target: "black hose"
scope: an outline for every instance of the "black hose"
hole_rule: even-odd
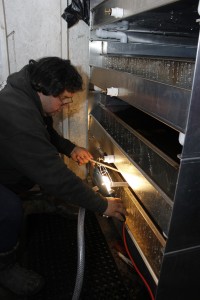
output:
[[[80,297],[80,295],[82,288],[84,274],[85,258],[85,246],[84,229],[85,209],[80,207],[78,217],[77,236],[77,244],[78,253],[77,266],[77,270],[76,281],[73,295],[72,300],[78,300]]]

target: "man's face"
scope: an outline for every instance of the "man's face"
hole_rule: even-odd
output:
[[[56,97],[52,96],[47,96],[41,93],[38,93],[42,104],[43,109],[46,114],[51,116],[58,112],[60,112],[63,108],[65,106],[73,102],[72,99],[74,93],[68,92],[69,91],[64,91],[63,93]]]

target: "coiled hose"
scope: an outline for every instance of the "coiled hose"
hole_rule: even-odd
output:
[[[85,258],[85,246],[84,229],[85,209],[80,207],[78,217],[77,236],[77,243],[78,253],[77,266],[77,270],[76,281],[73,295],[72,300],[79,300],[82,287],[84,274]]]

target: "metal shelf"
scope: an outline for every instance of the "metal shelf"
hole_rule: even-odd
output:
[[[119,98],[145,112],[177,130],[181,132],[185,132],[191,91],[187,89],[177,87],[150,80],[134,75],[125,72],[115,71],[115,70],[92,67],[91,70],[91,83],[105,91],[107,88],[114,87],[119,88]]]
[[[156,221],[162,226],[166,227],[169,222],[171,209],[170,205],[160,196],[158,195],[157,191],[153,192],[153,189],[145,179],[129,161],[116,143],[113,144],[105,131],[98,122],[92,116],[89,133],[89,148],[92,153],[98,152],[95,146],[101,147],[110,154],[112,149],[114,155],[120,158],[121,162],[116,164],[122,175],[124,175],[123,168],[127,169],[128,165],[130,169],[130,173],[134,172],[134,176],[140,177],[140,182],[148,188],[148,191],[144,197],[143,205],[145,205],[145,199],[149,210],[147,214],[133,194],[129,190],[129,188],[115,188],[115,196],[122,198],[127,209],[128,214],[127,219],[127,224],[134,233],[134,240],[137,244],[139,250],[143,257],[146,257],[145,263],[153,276],[156,283],[159,276],[161,265],[165,244],[166,244],[165,239],[158,229],[152,221],[152,216],[156,216]],[[111,175],[115,181],[119,181],[117,174],[111,174]],[[163,214],[163,212],[167,210],[168,207],[169,215]],[[135,194],[140,194],[139,187]],[[160,204],[163,205],[161,210]],[[158,208],[158,203],[160,203]],[[148,216],[151,215],[151,218]]]
[[[115,164],[128,183],[154,220],[165,234],[167,236],[173,203],[173,193],[175,188],[172,184],[176,182],[178,171],[178,165],[169,159],[167,160],[166,156],[155,152],[155,148],[138,134],[128,128],[126,129],[120,122],[120,121],[100,107],[96,107],[91,113],[90,128],[89,126],[90,136],[93,136],[98,141],[98,145],[104,152],[115,155]],[[97,144],[94,139],[92,143]],[[136,185],[136,181],[141,183]],[[170,194],[171,198],[166,194]]]
[[[156,294],[156,300],[194,299],[198,293],[198,279],[200,275],[198,260],[200,249],[200,221],[198,213],[200,209],[199,193],[200,179],[199,173],[200,159],[200,138],[199,123],[200,107],[199,103],[200,87],[200,48],[198,15],[197,10],[199,1],[195,0],[175,1],[122,1],[107,0],[92,8],[92,17],[90,51],[91,83],[105,93],[107,88],[114,87],[118,88],[118,98],[141,111],[148,115],[172,128],[172,130],[181,132],[185,134],[182,150],[180,154],[180,163],[173,181],[174,189],[169,198],[164,187],[148,174],[146,167],[140,165],[126,153],[126,150],[116,137],[115,129],[112,134],[109,128],[101,123],[101,119],[92,111],[90,128],[91,132],[91,139],[96,138],[102,146],[102,149],[121,158],[116,164],[124,178],[127,169],[138,176],[144,186],[137,189],[131,188],[138,202],[144,208],[154,225],[167,233],[167,239],[160,266],[161,270],[157,269],[158,283]],[[123,31],[128,36],[128,44],[110,39],[99,38],[94,34],[97,27],[109,31],[121,20],[128,21],[129,27]],[[156,154],[155,148],[148,145],[133,131],[133,135],[125,140],[133,142],[132,149],[137,145],[137,138],[148,147],[148,151],[143,153],[145,158],[152,151]],[[109,8],[117,8],[123,8],[123,14],[119,19],[109,15]],[[139,229],[129,226],[135,239],[139,234],[145,239],[146,228],[142,234]],[[149,255],[143,250],[144,260],[152,261]],[[137,221],[137,216],[133,215],[131,223]],[[148,246],[152,244],[146,240]],[[161,160],[157,166],[162,164]],[[164,174],[166,169],[162,168]]]
[[[176,2],[178,1],[176,0],[144,0],[142,1],[138,0],[134,1],[128,0],[107,0],[109,1],[104,1],[92,9],[93,18],[93,22],[92,24],[93,28],[95,27],[114,22],[117,20],[122,19],[129,17],[133,15],[136,15],[142,12],[150,10],[169,4]],[[109,13],[109,9],[112,8],[117,8],[115,7],[122,8],[123,8],[123,17],[121,18],[116,18],[110,15]]]

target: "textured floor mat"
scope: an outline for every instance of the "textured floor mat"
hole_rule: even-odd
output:
[[[46,283],[42,291],[38,294],[27,299],[32,300],[64,300],[72,299],[76,276],[77,252],[77,243],[76,239],[77,233],[77,219],[70,218],[54,214],[33,214],[28,217],[28,234],[29,238],[28,245],[28,251],[25,265],[39,273],[45,277]],[[81,295],[81,300],[91,300],[95,299],[102,300],[129,299],[128,290],[124,285],[121,277],[95,216],[93,213],[87,212],[85,219],[85,240],[86,248],[85,271],[83,287]]]

